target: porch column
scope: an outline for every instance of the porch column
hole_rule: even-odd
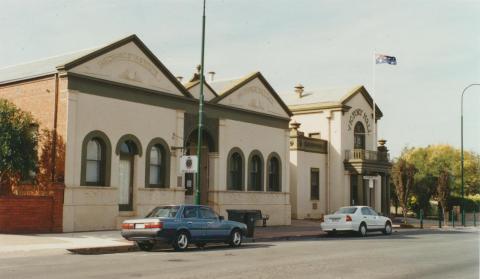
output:
[[[382,212],[382,193],[383,179],[383,175],[382,177],[381,175],[379,180],[375,180],[374,193],[375,207],[375,211],[380,212]]]

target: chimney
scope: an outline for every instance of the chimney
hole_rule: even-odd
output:
[[[216,73],[214,71],[209,71],[211,72],[208,72],[209,77],[210,75],[210,82],[213,82],[214,81],[214,77]]]
[[[176,79],[181,83],[183,79],[183,76],[177,76]]]
[[[301,98],[302,98],[302,95],[304,91],[304,86],[302,84],[298,84],[294,87],[295,89],[295,93],[297,93],[298,97]]]

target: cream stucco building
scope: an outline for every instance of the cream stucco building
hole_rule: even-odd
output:
[[[342,206],[353,205],[369,205],[376,210],[385,214],[389,213],[390,192],[389,185],[390,165],[385,141],[380,140],[377,147],[376,127],[375,123],[384,115],[376,105],[376,113],[373,113],[373,101],[370,95],[362,85],[351,88],[333,88],[314,91],[305,91],[302,85],[295,86],[295,92],[287,93],[281,95],[294,115],[291,122],[290,182],[292,209],[292,218],[318,218],[325,214],[331,213]],[[374,123],[374,114],[376,119]]]

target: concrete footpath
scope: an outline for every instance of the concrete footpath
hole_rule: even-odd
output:
[[[0,256],[7,254],[51,250],[89,250],[93,252],[114,252],[114,250],[129,251],[133,243],[122,238],[118,230],[112,231],[79,232],[71,233],[47,234],[14,235],[8,234],[0,234]],[[282,240],[291,240],[295,239],[320,237],[326,234],[320,230],[320,224],[318,221],[300,220],[293,220],[291,226],[278,226],[256,227],[255,234],[253,239],[246,239],[245,242],[271,241]]]
[[[73,250],[79,253],[107,253],[132,251],[136,250],[132,242],[124,240],[121,236],[119,230],[111,231],[81,232],[53,234],[18,235],[0,234],[0,257],[5,257],[16,254],[20,255],[27,254],[31,255],[34,252],[57,251],[65,252]],[[292,225],[288,226],[278,226],[256,227],[255,234],[253,239],[246,239],[245,242],[262,242],[286,240],[312,239],[326,236],[326,234],[320,230],[320,222],[312,220],[292,220]],[[398,231],[398,225],[394,225],[394,229]]]

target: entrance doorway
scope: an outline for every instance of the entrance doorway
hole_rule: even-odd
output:
[[[133,211],[133,190],[134,168],[134,159],[138,149],[134,142],[129,140],[126,140],[120,144],[120,148],[119,152],[120,157],[119,164],[119,192],[118,190],[119,198],[119,211]]]
[[[202,130],[202,141],[200,159],[200,163],[201,167],[199,171],[200,173],[200,203],[203,205],[208,205],[208,195],[210,178],[209,177],[209,158],[210,152],[214,151],[214,145],[213,140],[208,131]],[[195,180],[198,178],[192,174],[185,174],[185,186],[186,190],[185,195],[185,201],[186,203],[194,201],[195,187]],[[194,130],[190,135],[187,140],[186,145],[186,151],[187,155],[197,155],[198,130]]]

